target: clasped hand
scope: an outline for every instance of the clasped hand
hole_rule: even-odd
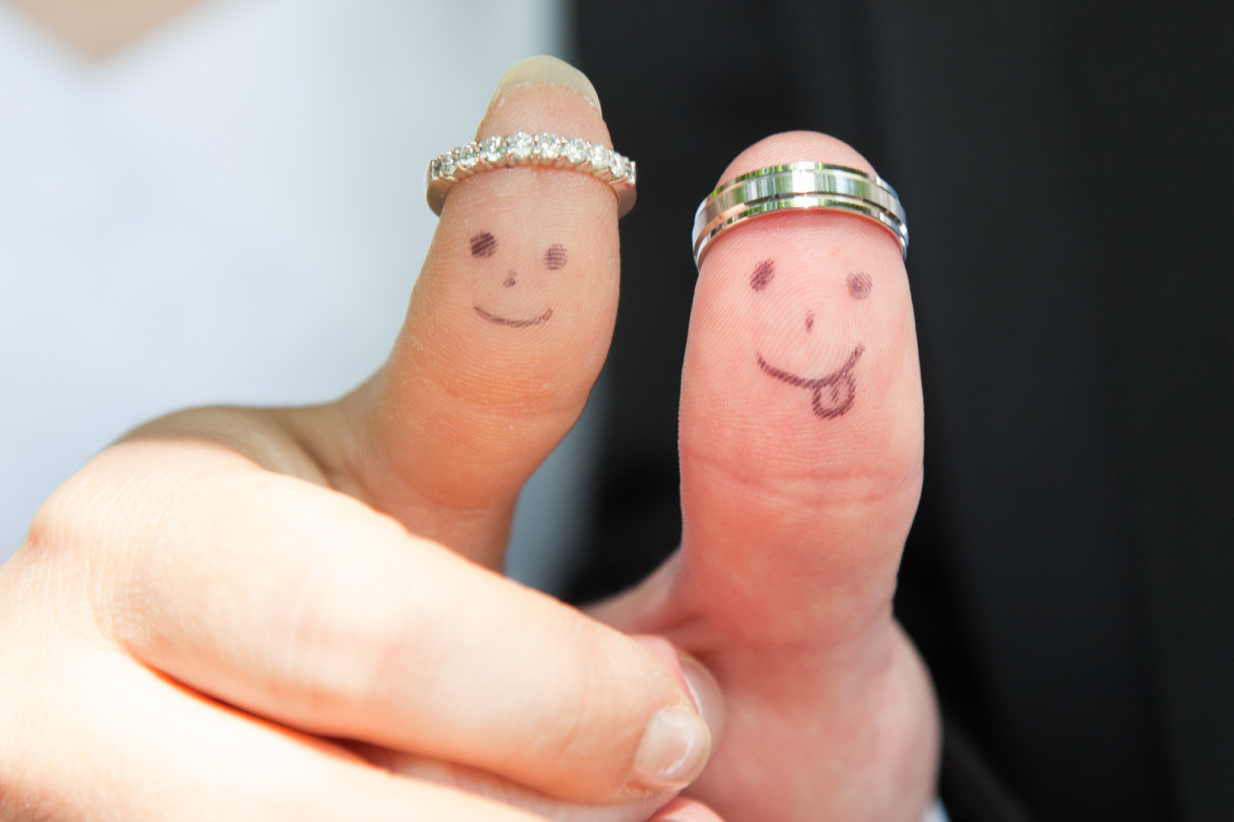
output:
[[[680,428],[684,544],[668,563],[636,589],[582,613],[498,575],[518,490],[579,416],[607,353],[619,299],[617,200],[604,182],[570,170],[520,167],[475,175],[451,190],[389,362],[357,391],[329,406],[288,409],[197,408],[147,424],[101,454],[57,491],[38,514],[25,545],[0,573],[0,818],[28,820],[384,819],[527,820],[530,814],[576,820],[920,820],[932,797],[939,731],[927,673],[890,613],[898,560],[921,491],[922,392],[909,287],[897,243],[880,228],[846,215],[793,213],[756,221],[716,241],[699,277],[683,374]],[[542,60],[516,68],[500,85],[477,136],[551,132],[612,145],[589,83],[562,63]],[[739,155],[720,179],[773,164],[807,159],[870,169],[852,148],[820,134],[774,135]],[[820,416],[810,386],[845,365],[844,411]]]

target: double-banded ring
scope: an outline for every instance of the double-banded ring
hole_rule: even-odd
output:
[[[697,209],[692,239],[696,266],[700,266],[704,256],[717,237],[743,222],[789,209],[801,209],[814,211],[833,210],[854,214],[874,221],[892,233],[906,257],[909,238],[905,214],[895,190],[879,176],[848,167],[810,162],[798,162],[759,169],[724,183],[709,195]]]
[[[427,201],[434,214],[440,215],[448,192],[458,182],[480,172],[511,166],[547,166],[574,170],[593,175],[613,188],[618,200],[618,217],[624,216],[634,205],[636,197],[636,168],[634,162],[604,146],[576,138],[566,138],[550,133],[534,135],[521,132],[505,137],[494,136],[456,148],[432,160],[426,172]]]

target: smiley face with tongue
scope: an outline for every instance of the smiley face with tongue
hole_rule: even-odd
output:
[[[825,375],[813,378],[802,376],[780,368],[768,362],[761,352],[756,353],[757,363],[764,374],[795,387],[806,389],[811,392],[813,413],[821,419],[832,419],[843,415],[852,408],[856,394],[856,383],[853,372],[866,347],[859,343],[839,368]],[[764,292],[772,282],[776,273],[774,260],[766,259],[757,264],[751,276],[750,285],[755,292]],[[849,293],[854,299],[863,300],[869,296],[873,287],[872,277],[863,272],[853,272],[848,275],[846,284]],[[805,334],[812,334],[816,321],[815,312],[811,309],[805,312],[802,322]]]

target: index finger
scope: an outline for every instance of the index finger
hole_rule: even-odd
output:
[[[141,662],[219,700],[308,733],[364,741],[478,768],[562,798],[594,802],[618,802],[645,791],[678,790],[698,775],[710,752],[710,732],[674,671],[643,646],[552,599],[469,562],[441,545],[409,534],[398,524],[343,494],[263,470],[226,447],[202,440],[146,438],[110,448],[53,496],[32,528],[32,550],[64,555],[95,574],[100,583],[85,591],[104,631]],[[97,509],[119,512],[103,519],[91,515]]]

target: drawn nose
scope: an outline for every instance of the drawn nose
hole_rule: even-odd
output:
[[[512,269],[508,274],[506,279],[504,280],[503,285],[508,288],[516,285],[516,279],[517,273]]]
[[[811,332],[813,328],[815,320],[814,311],[807,311],[804,322],[807,333]]]

